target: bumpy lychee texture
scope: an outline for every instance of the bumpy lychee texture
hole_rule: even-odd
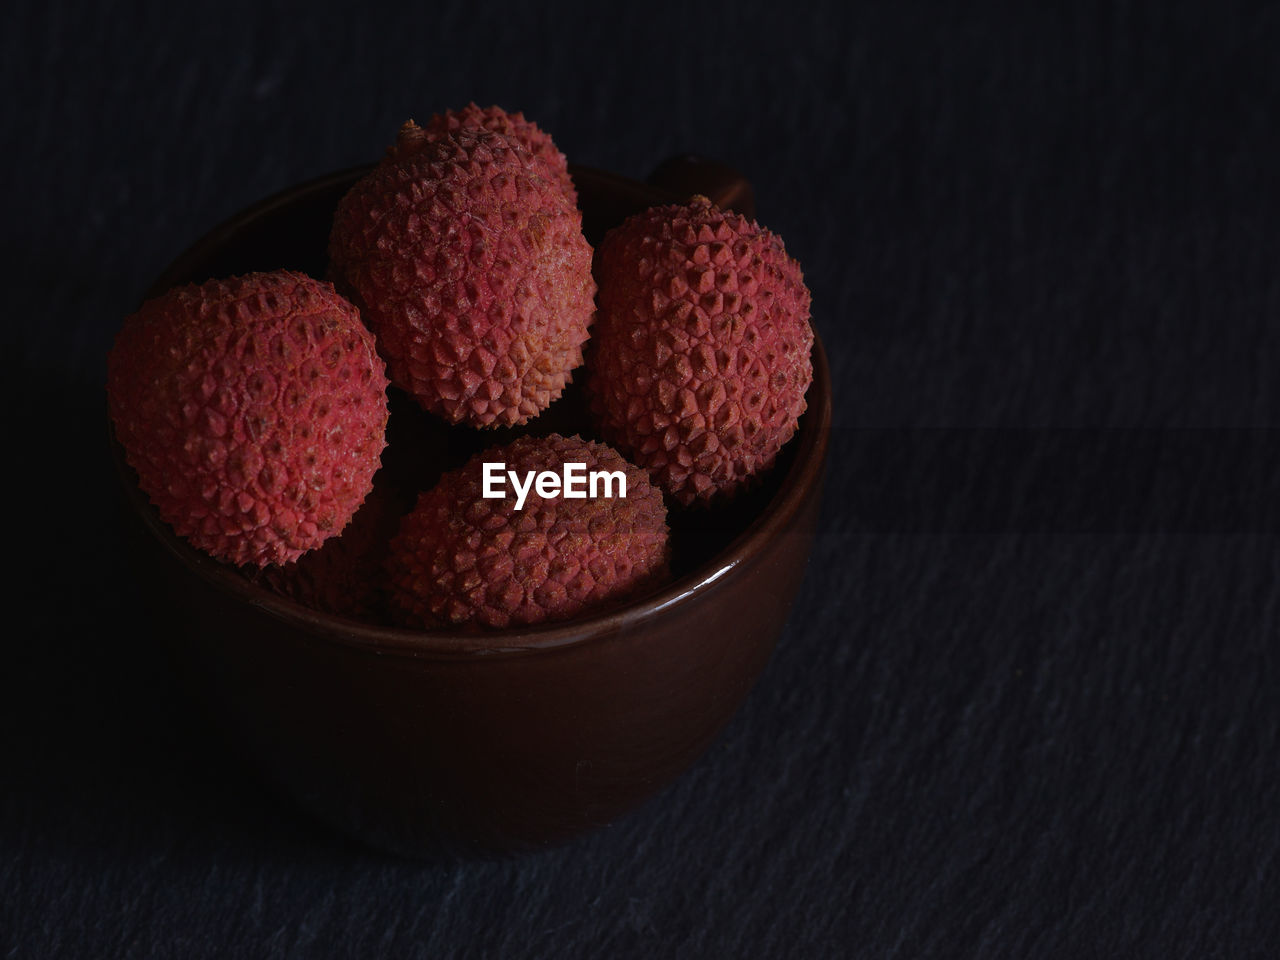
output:
[[[417,128],[417,135],[412,122],[406,124],[399,143],[389,151],[393,156],[405,149],[406,144],[412,146],[415,135],[426,139],[435,139],[460,129],[486,129],[503,135],[517,143],[529,152],[545,177],[561,185],[571,205],[577,206],[577,192],[569,175],[566,157],[555,145],[550,135],[525,118],[521,112],[508,113],[497,105],[482,109],[474,101],[461,110],[449,110],[432,116],[425,128]]]
[[[667,574],[668,536],[663,499],[644,474],[607,445],[553,434],[544,438],[524,437],[477,455],[459,470],[446,474],[434,488],[423,494],[393,540],[387,565],[392,610],[406,625],[432,628],[451,625],[497,628],[568,619],[651,588]],[[509,482],[503,499],[484,499],[482,464],[503,463],[523,479],[528,471],[562,471],[563,463],[585,463],[585,471],[620,471],[626,476],[626,497],[539,497],[535,486],[519,511]]]
[[[686,204],[658,207],[633,217],[607,235],[597,252],[595,268],[599,291],[599,312],[593,333],[587,383],[592,412],[605,439],[649,472],[655,482],[683,505],[730,496],[774,463],[780,449],[795,433],[812,377],[810,299],[799,265],[787,255],[779,237],[738,215],[717,208],[703,196]]]
[[[236,564],[269,565],[291,561],[342,531],[369,492],[384,444],[388,413],[385,368],[356,309],[327,285],[296,272],[258,273],[176,288],[150,301],[126,320],[108,358],[108,401],[115,432],[143,490],[175,532],[212,556]]]
[[[266,568],[252,576],[255,582],[313,609],[368,622],[379,622],[382,611],[382,572],[389,542],[396,531],[400,518],[412,504],[412,498],[402,500],[400,493],[386,478],[384,469],[375,476],[372,490],[341,534],[327,540],[320,548],[304,554],[297,562]]]
[[[525,150],[492,130],[460,129],[429,141],[407,126],[400,146],[349,192],[338,207],[330,239],[331,270],[341,289],[352,297],[376,335],[393,382],[446,421],[482,427],[525,423],[557,398],[582,358],[582,348],[594,315],[595,284],[591,274],[591,249],[581,232],[581,216],[557,185],[542,176]]]

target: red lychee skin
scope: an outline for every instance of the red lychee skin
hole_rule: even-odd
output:
[[[390,541],[398,529],[400,519],[411,505],[411,500],[402,498],[390,482],[382,480],[385,470],[375,476],[372,490],[341,534],[326,541],[320,548],[305,554],[296,562],[250,574],[253,581],[315,610],[369,623],[382,623],[382,573]]]
[[[383,450],[388,413],[385,368],[355,307],[335,293],[332,286],[298,273],[282,271],[248,275],[176,288],[148,302],[126,320],[108,358],[108,402],[117,438],[159,516],[196,547],[228,563],[260,566],[290,562],[342,531],[368,493]]]
[[[595,284],[591,274],[591,249],[581,232],[581,214],[569,205],[559,188],[539,175],[527,153],[496,132],[460,129],[399,156],[388,157],[346,195],[339,205],[330,239],[331,269],[342,290],[352,296],[377,338],[393,383],[413,395],[423,408],[449,421],[480,427],[524,423],[556,399],[582,360],[582,347],[594,316]]]
[[[407,625],[429,628],[460,625],[496,628],[568,619],[634,595],[659,583],[666,576],[669,551],[664,502],[645,474],[606,445],[553,434],[545,438],[521,437],[508,445],[482,452],[421,496],[392,543],[388,563],[391,612]],[[524,480],[526,470],[561,472],[563,463],[585,463],[587,470],[623,471],[627,479],[626,498],[541,498],[532,487],[521,511],[515,509],[516,498],[508,481],[503,499],[482,498],[484,462],[504,463]]]
[[[562,185],[571,206],[577,206],[577,192],[569,174],[566,157],[556,146],[551,137],[533,122],[525,119],[521,112],[509,113],[496,105],[483,109],[473,102],[460,110],[450,110],[432,116],[422,132],[425,139],[437,139],[447,133],[463,129],[484,129],[499,133],[523,146],[534,158],[535,163],[543,166],[543,176]],[[390,150],[394,153],[404,148],[403,142]]]
[[[597,251],[595,271],[599,289],[599,309],[588,364],[587,386],[592,413],[605,439],[649,472],[654,482],[684,506],[729,497],[773,464],[780,449],[794,435],[812,377],[810,299],[799,265],[787,255],[779,237],[738,215],[717,209],[706,197],[695,197],[687,204],[655,208],[633,217],[605,237]]]

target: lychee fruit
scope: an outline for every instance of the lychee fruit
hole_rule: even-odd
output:
[[[668,571],[668,532],[663,498],[645,474],[606,445],[553,434],[544,438],[524,437],[479,454],[421,496],[413,511],[405,517],[389,551],[388,576],[392,613],[408,625],[431,628],[454,625],[497,628],[567,619],[633,596],[660,583]],[[533,477],[545,471],[560,474],[566,464],[581,464],[587,476],[596,472],[621,473],[625,479],[625,496],[620,496],[615,476],[613,490],[585,488],[586,497],[547,496]],[[505,477],[514,472],[516,482],[502,485],[502,498],[485,498],[485,463]],[[520,506],[516,483],[523,484],[528,496]]]
[[[423,140],[412,128],[402,134],[402,147],[355,185],[339,204],[330,239],[331,269],[341,289],[354,299],[378,340],[393,383],[414,396],[424,408],[449,422],[481,427],[525,423],[557,398],[579,364],[594,314],[595,284],[591,274],[591,249],[581,232],[581,214],[569,204],[560,187],[543,177],[527,152],[498,133],[462,128],[433,140]]]
[[[589,357],[587,387],[592,413],[605,439],[649,472],[654,482],[684,506],[729,497],[774,463],[780,449],[795,432],[812,376],[810,298],[799,265],[787,255],[780,238],[739,215],[718,209],[706,197],[695,197],[688,204],[657,207],[633,217],[604,237],[596,256],[595,273],[599,288],[599,309]]]
[[[290,562],[342,531],[368,493],[383,450],[388,413],[385,368],[355,307],[326,284],[296,272],[256,273],[177,288],[148,301],[125,322],[108,357],[108,402],[117,440],[159,516],[196,547],[229,563],[260,566]]]
[[[497,106],[481,108],[473,102],[460,110],[449,110],[432,116],[425,128],[416,128],[424,139],[436,139],[447,133],[463,129],[484,129],[499,133],[523,147],[532,155],[535,165],[541,165],[543,176],[562,185],[571,205],[577,206],[577,192],[569,174],[566,157],[557,147],[550,136],[535,123],[526,119],[521,112],[508,112]],[[410,121],[402,133],[401,142],[389,151],[394,155],[404,149],[404,143],[415,138],[414,127]]]
[[[329,539],[319,548],[303,555],[296,562],[267,568],[249,575],[253,581],[315,610],[372,623],[380,622],[383,605],[383,567],[391,538],[397,531],[400,519],[412,504],[412,498],[402,498],[398,489],[384,478],[385,468],[375,476],[372,490],[341,534]]]

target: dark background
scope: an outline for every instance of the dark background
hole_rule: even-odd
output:
[[[5,172],[0,233],[7,381],[9,586],[3,675],[3,795],[0,799],[0,956],[9,957],[668,957],[1280,957],[1280,560],[1274,427],[1280,407],[1280,6],[1090,2],[1066,10],[903,4],[580,5],[556,11],[455,2],[357,13],[236,3],[180,12],[24,3],[9,6],[0,43]],[[504,863],[421,864],[385,859],[334,836],[271,797],[213,735],[131,629],[150,601],[119,556],[124,534],[105,445],[104,358],[118,326],[168,260],[221,219],[285,185],[377,157],[401,121],[472,100],[521,109],[551,132],[571,160],[642,177],[667,155],[690,150],[735,164],[756,183],[760,218],[803,264],[835,379],[836,412],[824,522],[801,595],[771,664],[727,732],[682,780],[617,825],[555,850]]]

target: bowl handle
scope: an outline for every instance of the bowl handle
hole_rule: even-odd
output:
[[[751,182],[742,174],[730,166],[699,156],[687,154],[670,157],[661,163],[647,178],[647,182],[687,197],[696,194],[707,196],[719,207],[730,209],[750,219],[754,219],[756,212],[754,192]]]

